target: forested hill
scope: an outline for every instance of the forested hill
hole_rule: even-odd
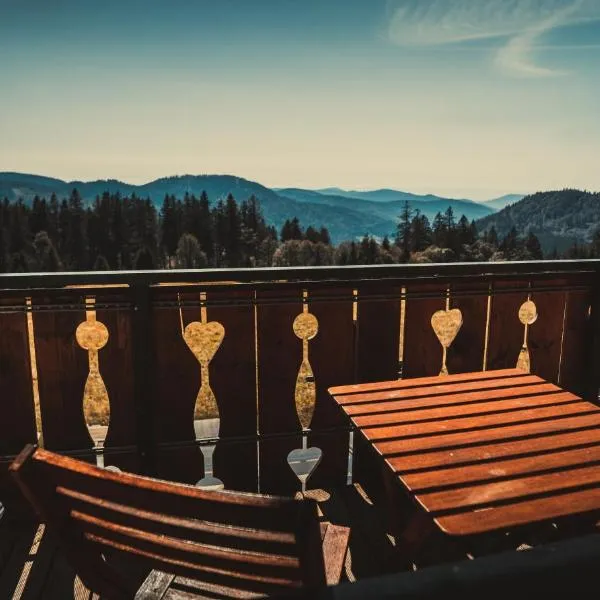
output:
[[[160,209],[166,194],[182,200],[187,193],[198,197],[205,191],[212,206],[231,193],[239,203],[253,196],[258,199],[266,221],[278,229],[288,220],[300,216],[304,223],[319,225],[326,224],[330,231],[333,243],[337,243],[347,239],[354,239],[367,234],[383,237],[394,233],[397,219],[389,219],[354,209],[350,199],[347,206],[332,206],[322,203],[300,202],[282,195],[258,183],[231,175],[187,175],[162,178],[143,185],[133,185],[114,180],[101,180],[89,182],[73,181],[69,182],[35,175],[5,172],[0,174],[0,200],[6,198],[12,202],[22,199],[29,205],[36,196],[49,200],[52,192],[60,199],[69,197],[73,189],[77,189],[85,205],[90,206],[96,198],[106,192],[128,196],[134,195],[140,198],[149,198],[156,208]]]
[[[560,253],[575,242],[590,242],[594,233],[600,226],[600,193],[594,193],[572,189],[543,192],[532,194],[494,214],[476,221],[479,232],[489,231],[493,226],[499,236],[505,236],[514,227],[518,235],[525,235],[531,232],[537,235],[545,252],[551,252],[556,248]]]
[[[464,214],[470,221],[492,213],[494,209],[479,203],[467,200],[459,200],[428,195],[421,196],[395,190],[376,190],[369,192],[347,192],[339,189],[339,194],[324,190],[318,191],[291,188],[280,190],[268,188],[256,182],[229,175],[186,175],[161,178],[143,185],[132,185],[117,180],[77,181],[68,182],[57,179],[27,174],[6,172],[0,174],[0,200],[7,198],[11,203],[21,199],[27,204],[31,204],[35,196],[49,200],[53,193],[60,199],[69,197],[73,189],[77,189],[85,205],[90,207],[97,197],[106,192],[124,197],[134,195],[140,198],[149,198],[158,210],[161,206],[166,195],[182,199],[188,194],[198,197],[205,191],[212,206],[231,193],[239,203],[253,196],[259,200],[266,222],[280,229],[286,221],[299,216],[302,222],[316,226],[327,225],[333,243],[360,238],[366,234],[381,238],[394,235],[399,214],[406,200],[410,203],[412,210],[418,210],[432,221],[438,212],[444,213],[450,205],[458,218]]]

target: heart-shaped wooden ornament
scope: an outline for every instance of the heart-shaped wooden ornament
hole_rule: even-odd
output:
[[[187,325],[184,331],[184,340],[192,352],[200,363],[208,364],[212,359],[218,350],[225,336],[225,330],[222,324],[215,321],[209,322],[192,322]]]
[[[321,449],[317,447],[309,447],[305,448],[298,448],[289,452],[287,459],[289,465],[305,488],[306,482],[321,462],[323,454]]]
[[[440,310],[434,313],[431,318],[431,325],[441,345],[445,348],[448,349],[456,337],[463,323],[462,316],[462,312],[458,309],[452,309],[450,310]]]

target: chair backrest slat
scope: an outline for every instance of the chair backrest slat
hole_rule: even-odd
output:
[[[107,582],[106,593],[114,595],[114,587],[121,588],[125,598],[131,591],[103,558],[112,552],[124,552],[141,560],[147,566],[202,581],[209,585],[225,586],[252,593],[276,593],[288,587],[324,584],[325,578],[317,509],[313,501],[228,492],[212,492],[189,486],[123,473],[115,473],[66,457],[28,446],[10,467],[18,484],[50,528],[55,530],[76,560],[79,575],[101,594],[103,582]]]

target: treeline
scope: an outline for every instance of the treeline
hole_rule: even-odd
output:
[[[585,243],[581,244],[576,242],[567,250],[565,257],[569,259],[595,259],[600,258],[600,228],[597,228],[593,234],[591,243],[587,244]],[[558,253],[554,251],[551,256],[551,258],[558,258]]]
[[[436,262],[541,259],[542,254],[539,242],[533,234],[521,240],[514,229],[500,241],[494,228],[480,236],[475,225],[463,216],[457,220],[451,208],[437,215],[432,223],[421,213],[412,211],[407,202],[399,218],[397,232],[381,240],[365,235],[362,240],[348,241],[333,247],[328,228],[309,226],[304,230],[298,218],[287,220],[279,231],[266,223],[258,202],[254,195],[239,204],[231,194],[211,205],[205,192],[197,197],[189,193],[181,200],[171,195],[166,195],[159,211],[149,198],[104,193],[87,207],[75,188],[68,198],[59,199],[53,194],[49,199],[37,197],[29,204],[21,200],[13,204],[6,199],[0,203],[0,271],[5,272],[153,269],[174,268],[346,265],[412,262]]]
[[[95,199],[91,206],[85,207],[79,192],[74,189],[69,197],[59,201],[55,195],[48,199],[36,197],[29,206],[22,201],[10,204],[6,198],[0,205],[0,270],[7,272],[77,270],[142,269],[259,266],[270,266],[277,246],[277,232],[266,224],[256,199],[252,197],[238,205],[231,195],[211,207],[205,193],[200,198],[188,194],[182,201],[167,195],[159,212],[148,198],[105,193]]]

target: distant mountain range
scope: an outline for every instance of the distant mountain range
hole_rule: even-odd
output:
[[[259,199],[267,222],[280,228],[286,219],[298,217],[302,225],[326,226],[329,230],[334,243],[368,234],[380,237],[394,234],[399,213],[406,200],[413,210],[419,210],[432,220],[437,212],[443,212],[451,205],[458,220],[463,213],[469,220],[480,219],[493,214],[501,200],[513,201],[520,196],[508,196],[485,203],[480,203],[465,199],[453,199],[430,195],[418,195],[391,189],[368,191],[349,191],[336,188],[313,190],[294,188],[272,189],[255,182],[229,175],[187,175],[161,178],[142,185],[132,185],[117,180],[77,181],[68,182],[58,179],[28,174],[5,172],[0,174],[0,197],[15,201],[20,198],[29,203],[36,195],[48,198],[53,192],[61,199],[69,195],[73,188],[77,188],[85,202],[89,203],[105,191],[150,198],[159,209],[166,194],[182,198],[187,193],[198,195],[205,190],[212,204],[230,193],[240,202],[253,194]]]
[[[507,206],[518,202],[523,199],[526,195],[518,194],[508,194],[497,198],[485,201],[482,203],[486,206],[492,208],[496,210],[502,210]]]
[[[575,243],[590,242],[593,234],[600,226],[600,194],[571,189],[556,191],[540,192],[527,196],[496,213],[477,221],[479,231],[489,230],[493,225],[500,236],[505,236],[514,226],[520,235],[525,235],[531,231],[537,235],[545,252],[551,252],[556,248],[558,252],[563,252]]]

